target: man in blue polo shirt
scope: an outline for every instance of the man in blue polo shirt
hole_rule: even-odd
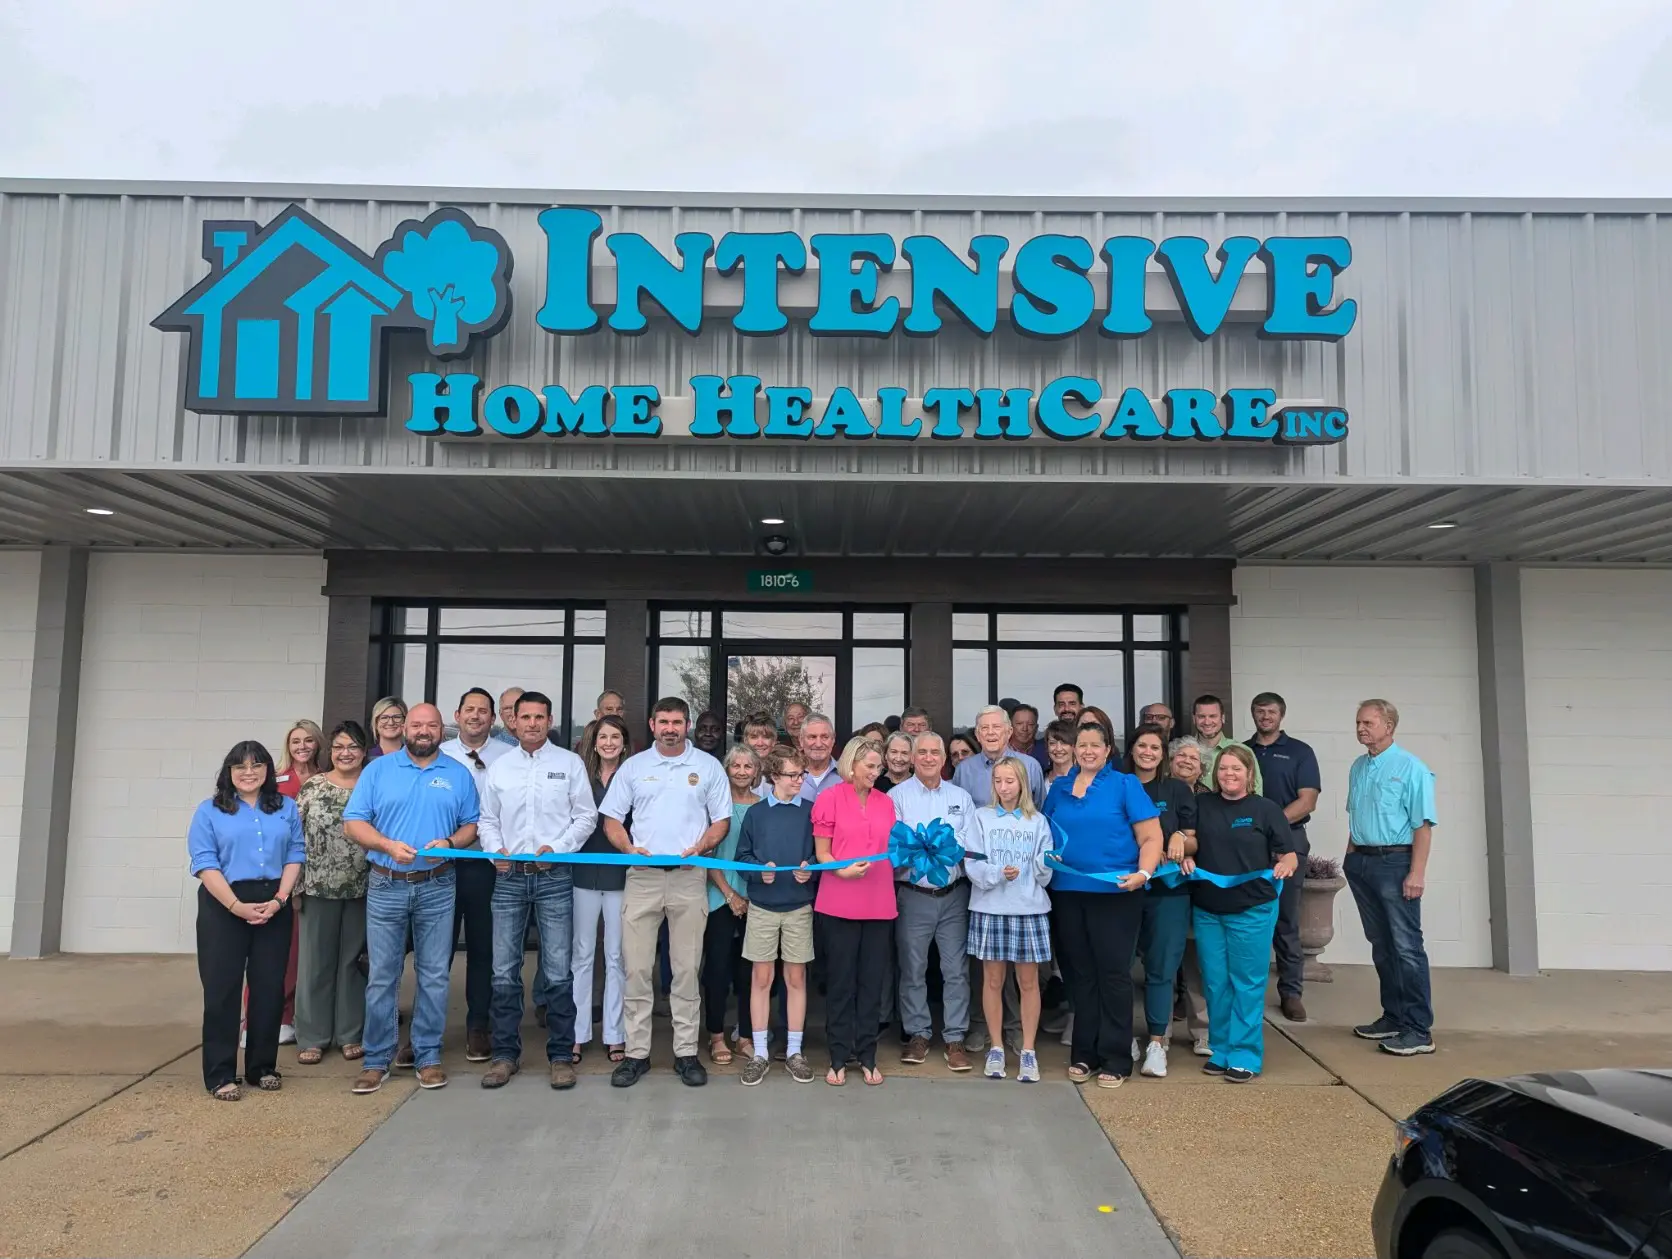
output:
[[[368,851],[367,935],[368,973],[363,1070],[353,1086],[354,1093],[371,1093],[380,1088],[392,1063],[397,1040],[397,998],[409,931],[413,945],[416,984],[411,1039],[420,1087],[433,1090],[448,1083],[440,1062],[455,931],[455,874],[452,863],[421,857],[420,849],[436,847],[465,848],[475,843],[479,806],[477,790],[469,768],[440,752],[443,727],[440,711],[432,704],[417,704],[406,714],[403,749],[367,764],[344,812],[345,834]]]
[[[1399,717],[1396,707],[1384,699],[1370,699],[1358,706],[1356,736],[1366,750],[1351,766],[1348,794],[1349,848],[1343,864],[1346,881],[1354,896],[1379,978],[1382,1014],[1375,1022],[1353,1028],[1358,1037],[1379,1042],[1381,1050],[1400,1056],[1433,1053],[1429,965],[1424,946],[1420,909],[1436,816],[1433,774],[1423,762],[1393,741]]]
[[[1256,731],[1247,743],[1257,759],[1262,785],[1259,793],[1279,806],[1290,824],[1301,876],[1283,881],[1274,941],[1281,1012],[1289,1021],[1304,1022],[1307,1016],[1303,1000],[1304,957],[1299,942],[1299,920],[1306,861],[1311,851],[1305,826],[1317,804],[1322,787],[1316,754],[1309,745],[1284,733],[1282,727],[1287,705],[1279,694],[1267,691],[1255,696],[1250,706]]]

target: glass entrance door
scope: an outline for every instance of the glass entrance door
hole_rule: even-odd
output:
[[[747,713],[765,710],[781,727],[784,709],[796,701],[832,717],[839,739],[857,726],[898,714],[907,703],[907,622],[904,608],[856,608],[852,606],[758,604],[658,607],[653,614],[651,650],[657,695],[679,695],[697,712],[708,709],[722,715],[730,739]]]

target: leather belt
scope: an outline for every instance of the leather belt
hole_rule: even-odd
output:
[[[920,894],[934,898],[939,898],[950,894],[964,884],[965,880],[960,879],[949,883],[945,886],[940,888],[927,887],[911,882],[901,882],[900,885]]]
[[[452,863],[447,861],[431,869],[403,871],[395,870],[380,866],[374,867],[378,873],[394,881],[412,884],[421,884],[450,869]]]

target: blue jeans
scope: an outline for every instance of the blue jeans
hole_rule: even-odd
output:
[[[417,884],[393,880],[373,865],[369,875],[366,912],[368,967],[363,1065],[366,1069],[389,1070],[397,1044],[397,1001],[409,933],[412,940],[416,983],[412,1027],[412,1044],[417,1068],[439,1065],[448,998],[449,972],[454,948],[455,872],[449,867],[440,868],[430,880]]]
[[[1151,1037],[1166,1037],[1173,1014],[1176,981],[1183,958],[1191,920],[1191,901],[1188,894],[1163,894],[1151,891],[1143,893],[1144,914],[1139,937],[1138,951],[1143,960],[1145,977],[1144,1006],[1147,1031]]]
[[[522,1048],[521,1025],[524,1008],[523,976],[526,934],[531,913],[538,924],[540,965],[536,975],[535,1004],[546,1006],[547,1056],[550,1062],[571,1061],[576,1016],[571,969],[573,889],[571,873],[563,866],[538,866],[528,863],[512,863],[510,871],[498,874],[492,897],[493,929],[493,964],[490,1012],[492,1060],[519,1063]]]
[[[1275,899],[1233,914],[1216,914],[1196,907],[1193,912],[1193,924],[1209,1015],[1210,1063],[1258,1072],[1263,1068],[1263,1027],[1266,986],[1279,902]]]
[[[1419,899],[1404,899],[1402,885],[1411,868],[1411,849],[1405,847],[1394,849],[1356,849],[1345,855],[1343,870],[1348,886],[1352,890],[1378,975],[1383,1016],[1405,1031],[1429,1038],[1432,1026],[1429,965],[1423,942]]]

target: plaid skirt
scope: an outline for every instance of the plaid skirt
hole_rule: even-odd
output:
[[[1049,914],[1017,915],[999,915],[970,911],[967,947],[968,955],[983,960],[1037,963],[1051,961]]]

